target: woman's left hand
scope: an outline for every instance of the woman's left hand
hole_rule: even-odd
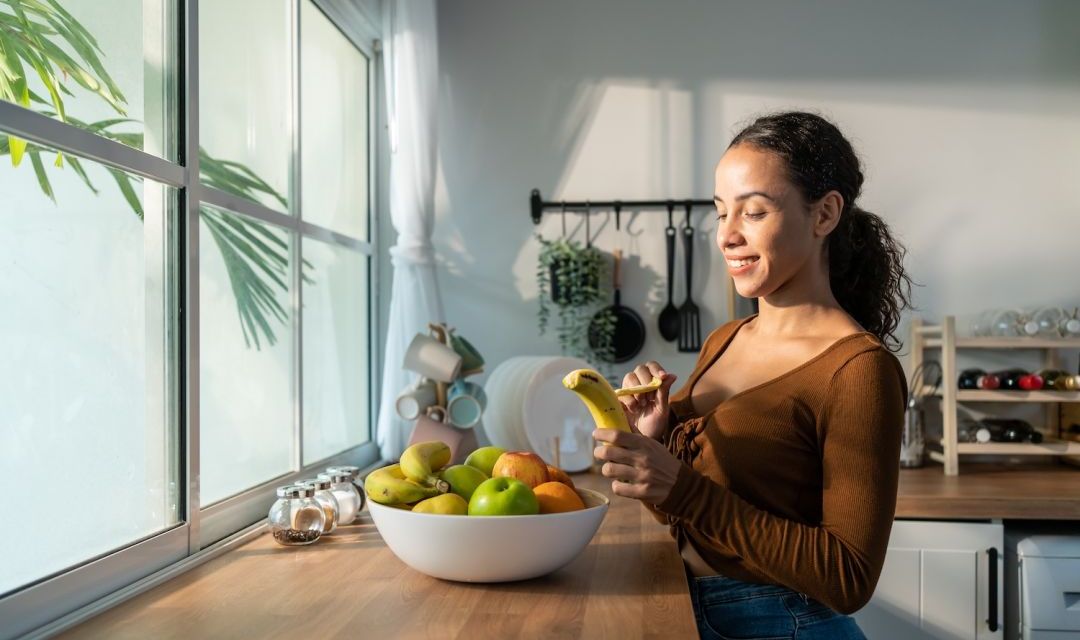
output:
[[[595,429],[592,434],[595,439],[615,446],[597,446],[594,450],[594,457],[605,461],[601,469],[602,476],[613,478],[612,491],[617,495],[641,500],[655,505],[661,503],[668,497],[677,477],[682,462],[668,451],[663,443],[643,435],[610,429]]]

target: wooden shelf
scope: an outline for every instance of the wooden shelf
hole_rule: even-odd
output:
[[[1044,403],[1080,402],[1080,391],[1069,391],[1047,390],[1034,391],[1010,390],[1003,391],[999,390],[956,390],[956,400],[962,402],[1009,402]],[[942,397],[941,391],[931,394],[929,386],[925,386],[923,395],[933,397]]]
[[[957,448],[959,455],[970,455],[985,454],[998,455],[1080,455],[1080,442],[1073,442],[1049,438],[1045,438],[1043,442],[1037,444],[1033,443],[1004,443],[1000,442],[978,443],[958,443]]]
[[[959,474],[959,455],[1080,456],[1080,443],[1056,439],[1062,435],[1061,404],[1071,408],[1071,403],[1080,403],[1080,390],[1045,390],[1033,391],[1011,390],[963,390],[954,388],[959,375],[957,354],[960,349],[1036,349],[1042,351],[1043,368],[1062,369],[1060,349],[1080,348],[1080,338],[1059,339],[1036,337],[962,337],[957,335],[955,316],[945,316],[940,324],[926,325],[917,316],[911,320],[912,372],[925,362],[924,353],[925,349],[940,349],[941,383],[947,387],[934,392],[925,384],[918,389],[920,395],[939,398],[940,402],[933,405],[941,410],[943,435],[940,451],[928,451],[930,459],[943,463],[945,476],[954,476]],[[1042,405],[1045,420],[1043,433],[1049,435],[1041,444],[1024,443],[958,443],[959,404],[977,402],[1031,403]],[[1070,462],[1079,458],[1066,457]]]
[[[956,348],[1012,349],[1053,349],[1080,348],[1080,339],[1073,338],[1065,339],[1030,337],[958,337],[954,338]],[[923,340],[923,346],[927,348],[941,348],[943,341],[940,337],[933,338],[928,337]]]

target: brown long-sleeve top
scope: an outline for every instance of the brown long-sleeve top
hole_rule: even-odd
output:
[[[696,415],[689,400],[696,381],[721,354],[737,330],[753,316],[719,326],[704,342],[696,367],[685,385],[670,398],[671,421],[662,441],[683,463],[669,496],[657,505],[644,504],[662,524],[668,524],[687,562],[704,560],[715,572],[737,580],[787,586],[846,614],[858,610],[869,600],[880,575],[895,510],[900,441],[907,395],[905,376],[899,361],[869,331],[845,336],[803,364],[775,378],[735,394],[704,415]]]

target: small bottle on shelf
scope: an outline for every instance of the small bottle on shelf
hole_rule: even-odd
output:
[[[978,380],[987,374],[984,370],[976,368],[962,370],[958,378],[958,389],[979,389]]]
[[[993,372],[1000,380],[1000,390],[1020,390],[1019,382],[1020,378],[1028,374],[1028,372],[1019,368],[1012,368]]]
[[[1038,374],[1043,380],[1043,389],[1051,390],[1060,389],[1064,389],[1064,377],[1069,376],[1068,372],[1058,369],[1048,369],[1039,370]]]
[[[1044,379],[1037,374],[1028,374],[1018,378],[1018,385],[1021,390],[1031,391],[1040,390],[1044,388]]]

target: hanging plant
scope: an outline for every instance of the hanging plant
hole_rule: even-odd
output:
[[[555,331],[562,353],[594,362],[610,360],[614,321],[596,323],[599,330],[596,341],[598,348],[591,348],[589,342],[589,328],[595,314],[608,297],[608,291],[599,284],[607,281],[607,261],[597,248],[562,238],[547,240],[537,234],[541,247],[537,262],[538,312],[538,326],[540,335],[544,335],[551,323],[551,304],[556,306],[558,322]]]

